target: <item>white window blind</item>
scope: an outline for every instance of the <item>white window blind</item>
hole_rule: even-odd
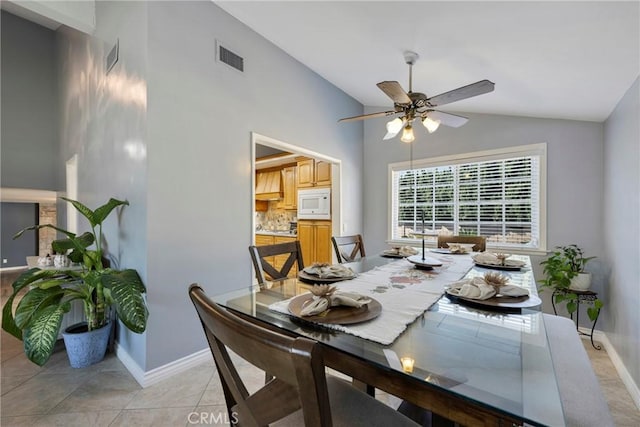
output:
[[[544,249],[544,220],[543,209],[544,179],[543,170],[546,163],[546,144],[533,145],[445,158],[417,160],[411,166],[405,163],[390,165],[391,207],[390,240],[397,241],[411,238],[412,231],[422,231],[424,217],[424,229],[438,234],[477,235],[486,237],[488,247]]]

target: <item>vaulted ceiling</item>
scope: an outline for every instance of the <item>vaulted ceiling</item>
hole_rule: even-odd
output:
[[[216,4],[354,98],[366,106],[389,107],[393,104],[376,86],[379,81],[396,80],[408,91],[408,68],[404,61],[403,50],[413,50],[421,56],[413,69],[413,90],[431,96],[487,78],[496,84],[494,92],[447,105],[442,111],[468,112],[596,121],[604,121],[640,73],[640,2],[575,2],[514,2],[356,1],[223,1]]]

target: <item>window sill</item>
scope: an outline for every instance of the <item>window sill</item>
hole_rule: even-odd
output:
[[[494,246],[488,243],[487,246],[487,251],[492,252],[497,252],[513,254],[536,256],[546,256],[550,252],[545,249],[539,248],[522,248],[499,246]],[[391,246],[406,246],[421,247],[422,243],[421,239],[399,239],[394,240],[387,240],[386,243]],[[436,248],[437,244],[433,241],[425,240],[425,248]]]

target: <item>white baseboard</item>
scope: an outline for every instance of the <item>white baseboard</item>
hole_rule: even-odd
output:
[[[601,343],[606,351],[609,357],[637,408],[640,410],[640,389],[633,379],[614,347],[608,339],[605,333],[596,329],[593,334],[593,340]],[[587,334],[591,332],[589,328],[579,327],[580,331]],[[588,339],[590,337],[582,336],[583,339]]]
[[[145,388],[189,369],[197,365],[212,359],[210,350],[207,348],[149,371],[143,371],[135,361],[130,356],[127,352],[116,343],[116,355],[118,358],[128,370],[141,387]]]

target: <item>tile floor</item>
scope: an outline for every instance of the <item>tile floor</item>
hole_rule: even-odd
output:
[[[41,368],[28,361],[23,354],[21,342],[2,331],[1,340],[1,376],[0,423],[3,427],[16,426],[160,426],[226,425],[226,410],[221,386],[212,362],[204,363],[181,374],[144,389],[140,387],[116,357],[109,353],[104,361],[89,368],[73,369],[69,365],[64,351],[56,352],[45,366]],[[593,350],[586,340],[585,345],[608,401],[617,426],[640,426],[640,412],[634,405],[605,352]],[[263,373],[245,362],[240,372],[250,387],[259,388],[264,380]],[[386,403],[397,406],[398,400],[381,392],[377,397]]]

